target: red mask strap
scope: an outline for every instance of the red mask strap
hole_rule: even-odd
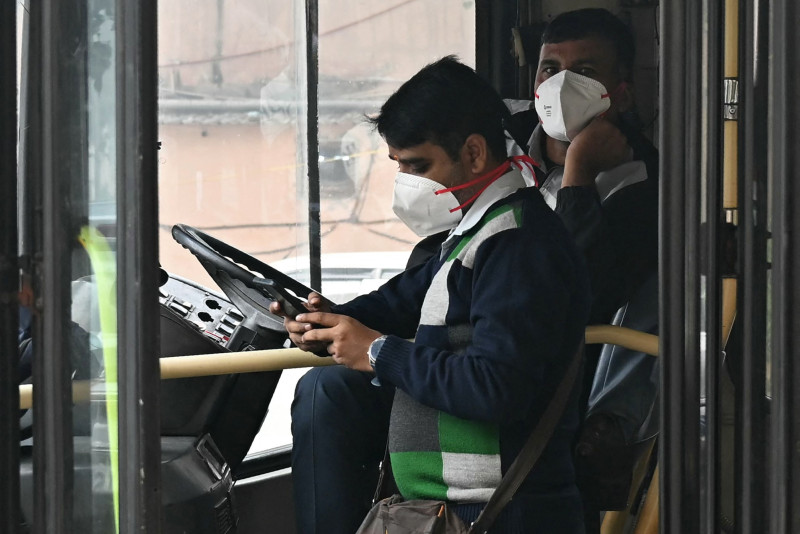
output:
[[[535,187],[539,187],[538,179],[536,175],[535,168],[539,168],[539,164],[532,159],[529,155],[517,155],[510,158],[511,162],[515,164],[519,170],[523,170],[523,167],[529,170],[533,178]]]
[[[609,93],[603,94],[600,98],[616,98],[621,92],[625,90],[628,86],[627,82],[623,81],[613,90]],[[606,117],[607,111],[599,115],[601,117]]]
[[[617,96],[621,93],[628,87],[628,83],[624,81],[622,81],[617,87],[614,91],[611,92],[611,97],[613,98]]]
[[[454,208],[449,210],[451,213],[464,208],[476,200],[479,195],[495,181],[508,171],[511,165],[511,161],[508,160],[491,171],[468,182],[448,188],[435,191],[436,195],[463,189],[467,188],[482,182],[486,181],[485,185],[464,203]]]

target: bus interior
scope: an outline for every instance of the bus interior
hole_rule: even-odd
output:
[[[791,356],[800,350],[800,211],[791,208],[800,191],[792,174],[800,149],[800,76],[798,72],[800,5],[790,0],[384,0],[171,0],[20,0],[2,3],[2,130],[0,258],[2,353],[0,364],[3,533],[294,533],[297,503],[292,498],[290,414],[294,385],[307,368],[332,362],[291,347],[281,319],[268,311],[274,296],[261,282],[268,278],[302,298],[313,288],[338,303],[372,290],[403,270],[417,238],[390,210],[395,169],[381,137],[364,121],[407,79],[429,62],[453,53],[487,79],[506,100],[531,102],[543,27],[555,14],[583,7],[606,7],[631,27],[637,43],[633,79],[641,131],[659,150],[659,270],[651,289],[658,294],[658,335],[591,324],[586,343],[625,346],[656,357],[658,397],[626,507],[603,513],[601,533],[800,533],[800,368]],[[20,291],[31,294],[32,371],[20,377]]]

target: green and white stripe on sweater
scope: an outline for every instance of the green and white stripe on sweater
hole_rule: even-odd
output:
[[[486,502],[501,480],[501,463],[499,445],[499,432],[496,425],[460,419],[418,403],[398,389],[395,396],[392,412],[390,444],[392,468],[396,483],[402,495],[408,499],[423,498],[463,502]]]
[[[502,479],[499,428],[496,424],[462,419],[421,404],[399,389],[395,396],[392,412],[389,444],[393,472],[399,491],[407,498],[441,499],[456,502],[486,502]],[[472,329],[469,323],[448,323],[448,317],[459,316],[468,318],[469,314],[448,314],[451,305],[450,282],[455,278],[472,275],[477,250],[485,240],[502,231],[518,228],[522,222],[519,208],[513,204],[500,206],[485,215],[479,224],[459,239],[448,255],[447,259],[433,278],[422,305],[418,336],[421,330],[441,329],[441,349],[455,353],[452,357],[457,357],[472,341]]]
[[[434,277],[424,299],[421,310],[420,328],[427,326],[444,326],[450,304],[448,286],[448,282],[453,266],[458,265],[457,269],[464,268],[472,270],[474,263],[475,255],[479,247],[485,240],[501,231],[520,227],[521,211],[518,206],[508,205],[503,205],[487,213],[478,225],[462,236],[449,254],[447,259]]]

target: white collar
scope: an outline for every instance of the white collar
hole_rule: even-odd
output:
[[[632,160],[616,167],[599,173],[595,179],[595,184],[600,198],[602,202],[623,188],[645,180],[648,176],[646,166],[641,160]],[[542,150],[544,131],[540,123],[534,130],[529,141],[529,154],[547,176],[543,184],[540,184],[540,190],[551,209],[555,209],[557,192],[561,187],[563,176],[563,167],[556,167],[553,173],[548,172]]]
[[[538,124],[534,129],[528,142],[529,150],[529,155],[544,173],[548,173],[546,162],[542,148],[543,140],[546,135],[541,124]]]
[[[519,189],[526,187],[526,183],[522,174],[518,168],[512,163],[511,169],[487,187],[473,203],[470,208],[456,227],[450,233],[445,243],[449,242],[454,236],[458,236],[464,234],[478,224],[490,207],[496,202],[511,195]]]

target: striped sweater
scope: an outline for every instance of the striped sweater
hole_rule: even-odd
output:
[[[370,327],[389,335],[377,357],[376,370],[381,383],[397,387],[390,426],[390,451],[393,470],[400,492],[407,498],[432,498],[458,502],[485,502],[516,455],[551,398],[583,334],[591,301],[583,263],[558,217],[548,207],[537,190],[528,187],[506,195],[493,204],[466,232],[449,237],[439,254],[422,266],[403,272],[376,291],[336,308],[337,312],[350,315]],[[572,402],[544,455],[520,490],[538,494],[573,484],[574,476],[570,456],[570,443],[577,424],[577,405]]]

